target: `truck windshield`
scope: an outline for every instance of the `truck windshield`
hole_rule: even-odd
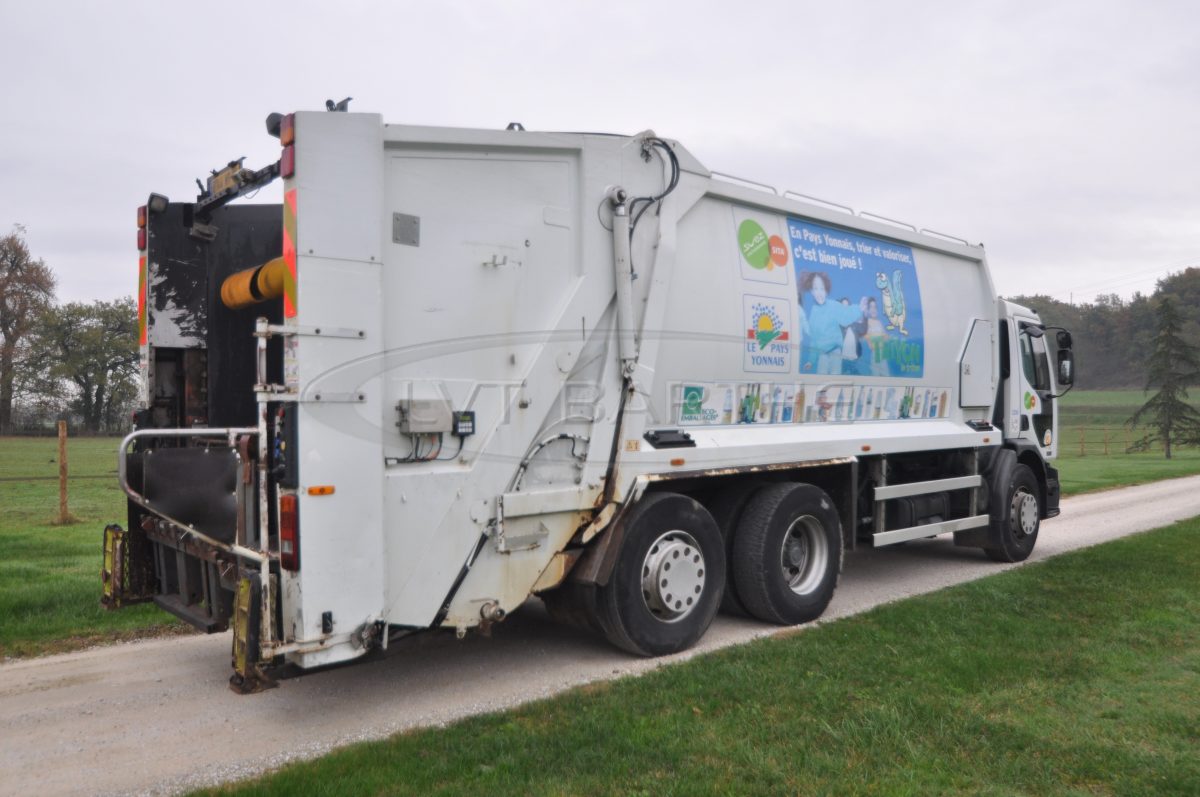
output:
[[[1034,337],[1025,333],[1019,334],[1023,369],[1030,384],[1035,390],[1050,390],[1049,363],[1044,341],[1041,337]]]

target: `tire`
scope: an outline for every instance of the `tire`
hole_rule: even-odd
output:
[[[726,575],[724,549],[719,529],[709,512],[697,501],[676,493],[652,493],[642,498],[623,522],[624,533],[614,570],[607,583],[596,589],[596,617],[607,638],[614,645],[637,655],[656,656],[678,652],[693,646],[707,630],[719,608]]]
[[[750,616],[738,595],[730,564],[733,560],[733,547],[736,529],[742,514],[758,486],[753,484],[742,484],[724,487],[715,491],[709,499],[703,502],[719,528],[724,545],[727,575],[723,597],[720,606],[720,611],[734,616],[745,617]]]
[[[823,490],[808,484],[785,483],[766,486],[756,492],[743,513],[735,534],[732,568],[738,595],[751,615],[766,622],[785,625],[801,624],[817,618],[824,612],[832,598],[840,572],[842,556],[841,523],[831,499]]]
[[[1024,561],[1033,551],[1040,527],[1040,488],[1036,477],[1028,466],[1018,463],[1013,469],[1007,485],[998,497],[1001,501],[991,519],[991,545],[984,549],[988,557],[994,561],[1012,563]]]

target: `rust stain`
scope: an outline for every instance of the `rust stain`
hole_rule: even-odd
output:
[[[703,478],[779,471],[838,465],[847,465],[856,461],[856,457],[844,457],[816,460],[809,460],[757,465],[735,466],[689,471],[648,474],[643,477],[648,481],[657,482],[699,477]]]

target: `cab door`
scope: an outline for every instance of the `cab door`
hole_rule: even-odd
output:
[[[1038,320],[1034,318],[1013,317],[1007,325],[1011,350],[1015,354],[1006,388],[1006,404],[1008,411],[1005,426],[1005,438],[1025,440],[1041,450],[1044,460],[1056,457],[1058,442],[1057,416],[1054,405],[1055,399],[1049,357],[1044,333]]]

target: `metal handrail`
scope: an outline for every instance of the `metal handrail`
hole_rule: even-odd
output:
[[[243,434],[259,434],[258,427],[224,427],[220,428],[196,428],[152,429],[137,430],[125,436],[118,447],[118,478],[120,485],[129,498],[144,509],[170,522],[181,530],[208,544],[232,554],[260,563],[268,562],[269,558],[261,552],[236,544],[231,545],[215,539],[196,530],[189,524],[179,520],[152,506],[148,500],[129,485],[127,477],[127,448],[136,439],[146,437],[197,437],[222,435],[226,436],[231,447],[236,446],[236,436]]]
[[[971,245],[967,240],[960,237],[931,230],[926,228],[919,231],[923,234],[937,237],[967,246]]]
[[[914,225],[884,216],[866,211],[860,211],[858,214],[860,218],[884,222],[901,228],[910,230],[915,233],[918,229]]]
[[[779,195],[778,190],[773,186],[722,172],[716,171],[711,171],[710,175],[724,182],[745,186],[765,191],[777,196]]]
[[[810,202],[817,203],[838,210],[845,212],[853,216],[855,212],[852,207],[813,196],[790,190],[783,192],[783,198],[795,198]]]

